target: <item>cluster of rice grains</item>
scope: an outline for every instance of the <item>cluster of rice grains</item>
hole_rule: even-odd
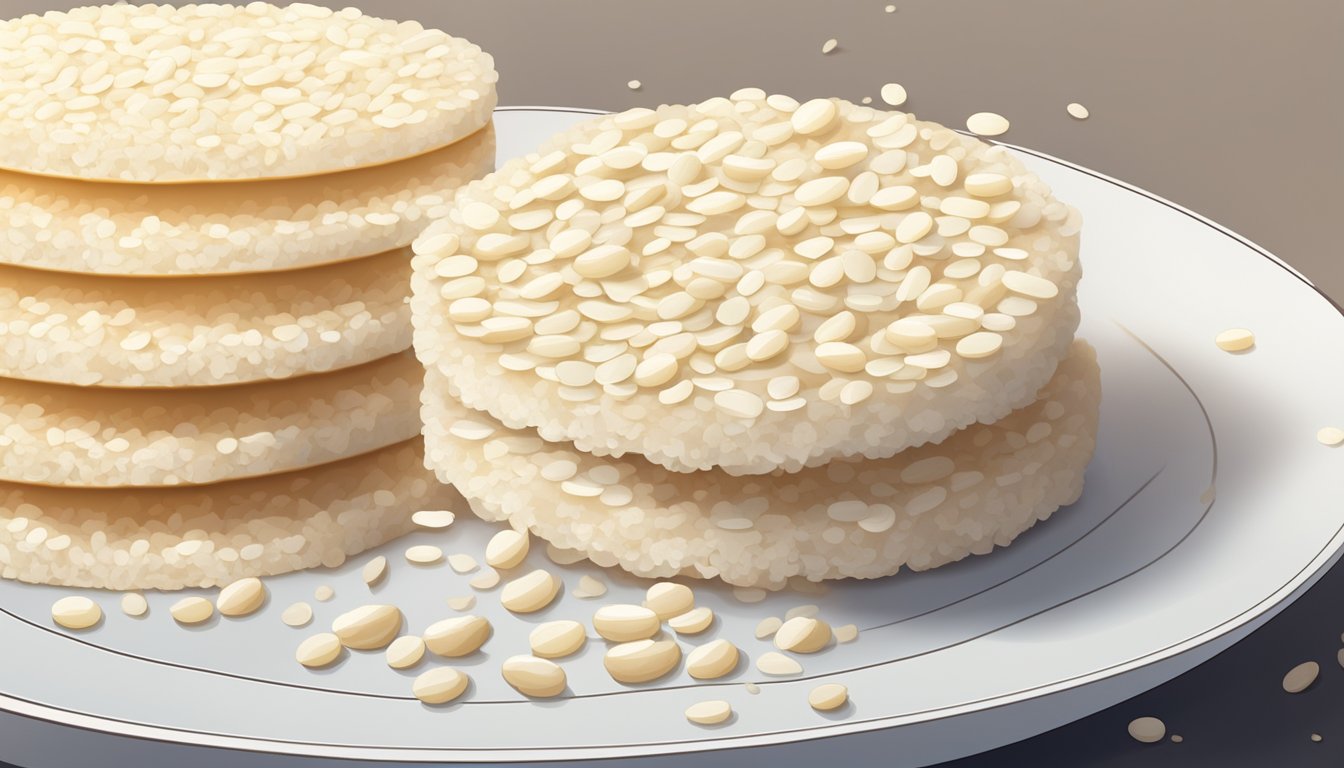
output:
[[[424,468],[415,403],[424,372],[410,352],[409,243],[431,218],[444,215],[454,189],[493,166],[494,62],[476,46],[436,30],[308,5],[111,5],[0,21],[0,343],[0,576],[28,581],[116,589],[207,586],[318,565],[331,565],[410,529],[412,511],[440,504],[444,490]]]
[[[807,102],[749,89],[694,105],[638,109],[590,120],[459,191],[450,206],[415,242],[412,306],[416,354],[429,370],[422,395],[427,459],[440,478],[459,487],[479,516],[528,529],[553,544],[643,576],[716,578],[741,587],[781,588],[790,579],[868,578],[936,566],[1000,546],[1078,496],[1094,445],[1100,382],[1091,347],[1076,341],[1079,216],[1005,150],[910,116],[823,98]]]

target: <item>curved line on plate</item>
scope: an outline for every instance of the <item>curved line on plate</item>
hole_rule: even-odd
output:
[[[1156,563],[1178,547],[1203,523],[1213,505],[1211,500],[1193,526],[1174,544],[1151,561],[1111,581],[982,633],[947,644],[899,657],[857,666],[780,680],[757,681],[760,686],[794,683],[869,670],[936,653],[974,641],[1003,630],[1118,583]],[[255,677],[147,657],[107,647],[51,629],[0,607],[0,613],[39,629],[102,651],[141,661],[244,681],[330,694],[399,701],[413,701],[415,697],[319,687]],[[1026,574],[1070,549],[1099,529],[1151,485],[1166,470],[1164,465],[1113,510],[1074,541],[1026,569],[1000,582],[937,608],[870,628],[874,629],[898,624],[945,609],[995,589]],[[1217,471],[1217,440],[1208,412],[1191,386],[1168,361],[1123,324],[1115,321],[1117,325],[1164,365],[1169,372],[1178,379],[1200,406],[1213,448],[1213,479]],[[595,699],[636,694],[651,690],[665,691],[740,685],[741,681],[718,681],[620,690],[570,696],[566,699]],[[505,705],[527,703],[519,700],[472,700],[463,702],[462,706]],[[887,719],[939,711],[935,709],[849,722],[857,723],[878,722]],[[803,728],[754,734],[802,733],[812,729]],[[674,745],[693,742],[677,741],[673,742],[645,742],[646,746]],[[544,747],[553,750],[602,748],[587,744],[583,747]],[[251,738],[213,731],[212,735],[246,739]],[[151,726],[191,733],[207,733],[163,726]],[[1016,695],[1033,689],[1026,689],[996,696]],[[380,747],[386,749],[424,749],[420,748]],[[313,745],[318,742],[284,742]],[[322,744],[339,748],[345,745]],[[118,720],[129,724],[135,721]]]
[[[1218,224],[1200,215],[1151,193],[1118,180],[1049,155],[1013,145],[1007,145],[1014,149],[1063,166],[1133,192],[1179,212],[1219,232],[1268,259],[1300,281],[1344,316],[1344,307],[1326,295],[1307,279],[1269,252],[1253,242]],[[291,741],[213,733],[190,729],[177,728],[170,726],[146,724],[102,715],[92,715],[36,702],[6,694],[0,693],[0,700],[19,701],[48,712],[75,714],[106,723],[133,725],[164,732],[186,734],[196,736],[213,736],[227,738],[251,743],[243,745],[233,745],[239,749],[262,754],[292,755],[296,753],[258,747],[254,749],[250,744],[263,745],[267,744],[280,745],[321,746],[357,751],[361,747],[345,747],[314,742]],[[1313,563],[1333,547],[1337,551],[1341,543],[1334,541],[1344,534],[1343,525],[1325,546],[1323,546],[1307,565],[1302,568],[1280,587],[1256,604],[1216,626],[1186,639],[1145,655],[1109,666],[1074,678],[1094,676],[1154,656],[1160,656],[1149,663],[1165,660],[1170,657],[1163,654],[1172,649],[1201,637],[1225,628],[1233,628],[1240,625],[1238,621],[1249,614],[1252,619],[1259,615],[1273,605],[1262,607],[1263,603],[1273,598],[1275,593],[1289,587],[1311,568]],[[176,740],[149,735],[128,735],[84,725],[72,725],[55,718],[47,718],[25,713],[12,713],[26,718],[58,723],[84,731],[99,733],[108,733],[141,741],[148,741],[204,747],[208,748],[212,745],[195,741]],[[769,733],[752,734],[750,738],[766,736],[783,733],[805,733],[817,730],[833,730],[837,733],[824,733],[815,738],[834,738],[852,733],[860,732],[860,729],[846,729],[841,731],[834,724]],[[522,111],[526,110],[560,112],[579,114],[605,114],[605,111],[574,108],[540,107],[501,107],[496,111]],[[713,748],[714,738],[696,741],[662,742],[646,743],[649,747],[664,746],[709,745],[709,749]],[[378,749],[396,752],[401,750],[430,753],[450,753],[454,750],[442,748],[434,748],[383,747]],[[997,695],[996,699],[1011,697],[1056,685],[1066,680],[1041,685],[1013,693]],[[528,748],[520,751],[561,751],[575,749],[599,749],[604,748],[600,746],[547,748]],[[1147,349],[1160,359],[1189,389],[1189,384],[1159,355],[1152,348]],[[864,724],[910,716],[908,715],[896,715],[887,717],[856,721]],[[726,750],[748,748],[765,744],[729,744],[720,748]],[[986,711],[1010,705],[1015,701],[1001,701],[976,711]],[[1182,543],[1191,534],[1187,534],[1157,559],[1164,557]],[[957,708],[993,700],[987,699],[970,702],[962,702]],[[0,607],[0,611],[20,621],[30,623],[4,609]],[[1213,505],[1211,501],[1195,527],[1201,523]],[[1113,582],[1098,587],[1093,592],[1111,586]],[[50,632],[49,628],[34,624],[37,628]],[[374,698],[398,698],[375,695]],[[196,671],[204,671],[193,667],[185,668]],[[314,689],[331,692],[330,689]],[[940,710],[936,709],[926,712],[936,712]],[[1086,596],[1089,592],[1077,597]],[[101,646],[93,646],[104,650]],[[1132,573],[1120,579],[1127,578]],[[1205,410],[1206,422],[1208,418]]]

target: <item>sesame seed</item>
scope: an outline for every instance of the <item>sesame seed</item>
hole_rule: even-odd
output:
[[[1067,105],[1066,109],[1069,115],[1080,120],[1087,119],[1089,116],[1089,110],[1082,104],[1076,102],[1072,102]]]
[[[633,90],[639,90],[642,86],[641,80],[634,79],[627,82],[628,89]]]
[[[1333,427],[1326,427],[1321,429],[1317,433],[1317,440],[1322,444],[1328,446],[1336,446],[1344,444],[1344,429]]]

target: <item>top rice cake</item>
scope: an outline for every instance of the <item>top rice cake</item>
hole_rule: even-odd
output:
[[[1006,150],[905,113],[880,111],[831,98],[805,102],[748,89],[694,105],[639,109],[589,120],[458,191],[446,214],[415,241],[412,308],[417,356],[446,376],[465,405],[491,414],[510,428],[534,427],[542,438],[601,456],[634,452],[677,472],[717,468],[736,475],[798,470],[840,457],[883,458],[1025,406],[1050,378],[1076,331],[1079,215]]]
[[[25,16],[0,23],[0,168],[42,175],[129,182],[173,182],[243,180],[311,175],[390,162],[449,145],[485,126],[496,103],[494,61],[475,44],[417,24],[370,17],[351,7],[340,11],[299,3],[282,8],[259,2],[242,6],[207,4],[181,6],[118,4]]]

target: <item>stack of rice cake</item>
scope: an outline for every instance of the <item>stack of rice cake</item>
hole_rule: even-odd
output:
[[[409,242],[460,185],[493,167],[494,62],[476,46],[440,31],[313,6],[107,6],[18,18],[0,25],[0,360],[0,576],[34,582],[112,588],[181,588],[340,562],[409,529],[411,512],[445,502],[444,490],[424,468],[415,403],[423,373],[410,351]]]
[[[422,406],[428,463],[487,519],[502,520],[597,562],[649,577],[685,575],[778,589],[791,579],[878,578],[904,567],[924,570],[1002,545],[1078,496],[1095,441],[1100,380],[1092,348],[1076,341],[1079,217],[1007,151],[930,122],[828,98],[807,101],[747,89],[695,105],[637,109],[588,121],[459,191],[451,208],[416,240],[412,300],[416,353],[427,369]]]

